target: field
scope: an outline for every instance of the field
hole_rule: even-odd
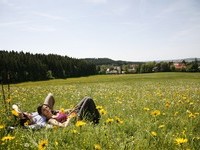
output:
[[[152,74],[116,75],[111,75],[93,76],[77,78],[71,78],[63,80],[54,80],[38,82],[30,82],[10,85],[10,90],[11,98],[6,100],[7,106],[14,104],[18,104],[22,110],[30,112],[36,111],[37,106],[42,103],[48,93],[53,93],[56,100],[55,108],[58,109],[72,107],[84,97],[89,96],[93,98],[101,113],[101,117],[100,124],[94,126],[88,122],[83,126],[76,126],[74,121],[68,128],[44,128],[37,130],[25,129],[18,127],[13,130],[8,130],[8,126],[15,125],[17,121],[10,111],[6,111],[2,93],[0,96],[0,149],[47,149],[52,150],[56,149],[91,150],[110,150],[153,150],[157,149],[162,150],[177,150],[181,149],[196,150],[200,150],[200,73],[154,73]],[[8,93],[7,86],[4,87],[7,98]]]

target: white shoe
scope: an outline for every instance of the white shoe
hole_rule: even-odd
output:
[[[15,103],[13,106],[12,104],[12,108],[19,113],[21,113],[21,111]]]

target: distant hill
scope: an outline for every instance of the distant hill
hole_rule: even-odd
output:
[[[130,61],[116,60],[118,61],[107,58],[84,58],[80,60],[84,60],[90,63],[92,63],[96,65],[119,65],[134,64],[142,64],[146,62],[147,61],[141,62],[143,61],[138,62]],[[159,60],[155,62],[182,62],[184,60],[186,62],[191,62],[196,60],[194,59],[197,59],[198,62],[200,62],[200,58],[184,58],[186,59],[179,59],[163,60]],[[149,60],[148,62],[150,62]]]
[[[90,63],[92,63],[96,65],[118,65],[133,64],[141,64],[145,62],[135,62],[127,61],[117,60],[117,61],[107,58],[85,58],[80,60],[84,60]]]

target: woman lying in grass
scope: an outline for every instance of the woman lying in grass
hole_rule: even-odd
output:
[[[94,123],[94,124],[98,124],[99,123],[100,115],[99,111],[96,108],[96,106],[92,98],[88,97],[86,97],[80,101],[73,109],[66,111],[54,111],[51,107],[51,106],[47,104],[43,104],[37,108],[39,114],[44,116],[47,118],[47,122],[52,125],[63,127],[67,127],[69,124],[72,117],[72,116],[76,116],[78,121],[79,120],[85,119]]]

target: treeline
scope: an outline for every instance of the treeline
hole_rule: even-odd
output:
[[[143,62],[135,62],[127,61],[117,60],[117,61],[107,58],[83,58],[85,59],[81,59],[86,61],[92,63],[98,66],[105,65],[119,65],[120,66],[130,64],[143,64]]]
[[[9,78],[9,82],[14,83],[22,82],[27,81],[36,81],[52,79],[57,78],[61,78],[76,77],[92,75],[96,74],[96,65],[93,64],[86,61],[68,57],[69,56],[63,56],[51,54],[47,55],[43,54],[35,54],[20,52],[10,51],[12,52],[10,52],[2,50],[0,52],[0,78],[4,83],[8,82],[8,78]]]

